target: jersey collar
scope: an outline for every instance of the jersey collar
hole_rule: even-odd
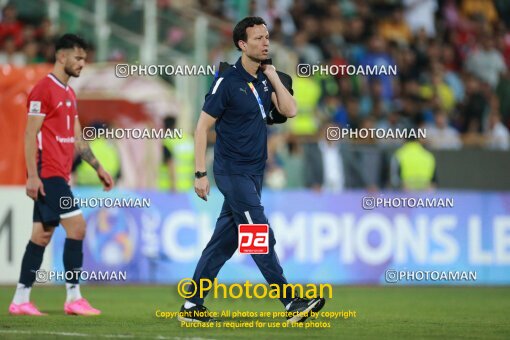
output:
[[[49,75],[48,73],[48,77],[54,81],[57,85],[66,90],[68,90],[68,86],[63,84],[54,74],[50,73]]]
[[[263,72],[259,68],[257,72],[257,78],[254,77],[246,71],[242,65],[241,58],[240,56],[237,62],[236,61],[235,67],[243,78],[244,79],[248,82],[255,82],[264,80],[264,76]]]

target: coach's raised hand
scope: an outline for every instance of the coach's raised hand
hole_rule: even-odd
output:
[[[285,87],[281,81],[278,75],[274,66],[270,64],[262,64],[260,67],[265,75],[269,80],[273,87],[275,92],[272,94],[271,98],[279,113],[280,113],[286,117],[289,118],[295,117],[297,113],[297,106],[296,101],[290,93]]]
[[[270,64],[261,64],[261,66],[260,67],[263,72],[268,78],[274,76],[278,77],[277,76],[276,69],[274,65]]]

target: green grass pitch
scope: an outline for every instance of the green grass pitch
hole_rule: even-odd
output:
[[[510,287],[404,287],[334,286],[333,298],[328,300],[323,311],[356,311],[356,317],[345,319],[327,319],[322,316],[311,322],[329,322],[331,328],[237,328],[185,328],[175,319],[156,318],[155,311],[178,311],[182,302],[174,286],[104,286],[82,285],[82,294],[89,299],[92,305],[102,310],[103,315],[94,317],[67,316],[62,312],[66,289],[62,286],[35,286],[32,292],[32,299],[41,310],[49,314],[45,317],[15,317],[8,315],[7,310],[14,290],[13,286],[0,286],[0,339],[38,338],[67,339],[71,338],[154,339],[222,339],[227,338],[250,339],[311,338],[346,339],[414,339],[427,338],[510,339]],[[243,299],[229,300],[208,298],[205,303],[211,310],[218,311],[224,310],[262,312],[282,311],[282,305],[276,300]],[[282,318],[273,319],[265,317],[232,319],[224,317],[223,321],[282,323]]]

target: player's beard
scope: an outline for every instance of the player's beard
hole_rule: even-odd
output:
[[[80,74],[76,71],[74,71],[71,67],[67,66],[65,66],[64,70],[67,75],[71,77],[79,77]]]

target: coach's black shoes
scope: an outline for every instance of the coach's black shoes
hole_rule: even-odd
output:
[[[311,299],[301,298],[295,298],[291,303],[287,312],[288,313],[287,320],[288,323],[303,322],[309,317],[311,316],[311,312],[317,313],[322,309],[325,304],[325,298],[315,298]]]
[[[210,312],[205,306],[201,305],[196,305],[192,307],[187,309],[182,305],[180,312],[178,316],[178,320],[182,322],[209,322],[214,321],[210,316]]]

